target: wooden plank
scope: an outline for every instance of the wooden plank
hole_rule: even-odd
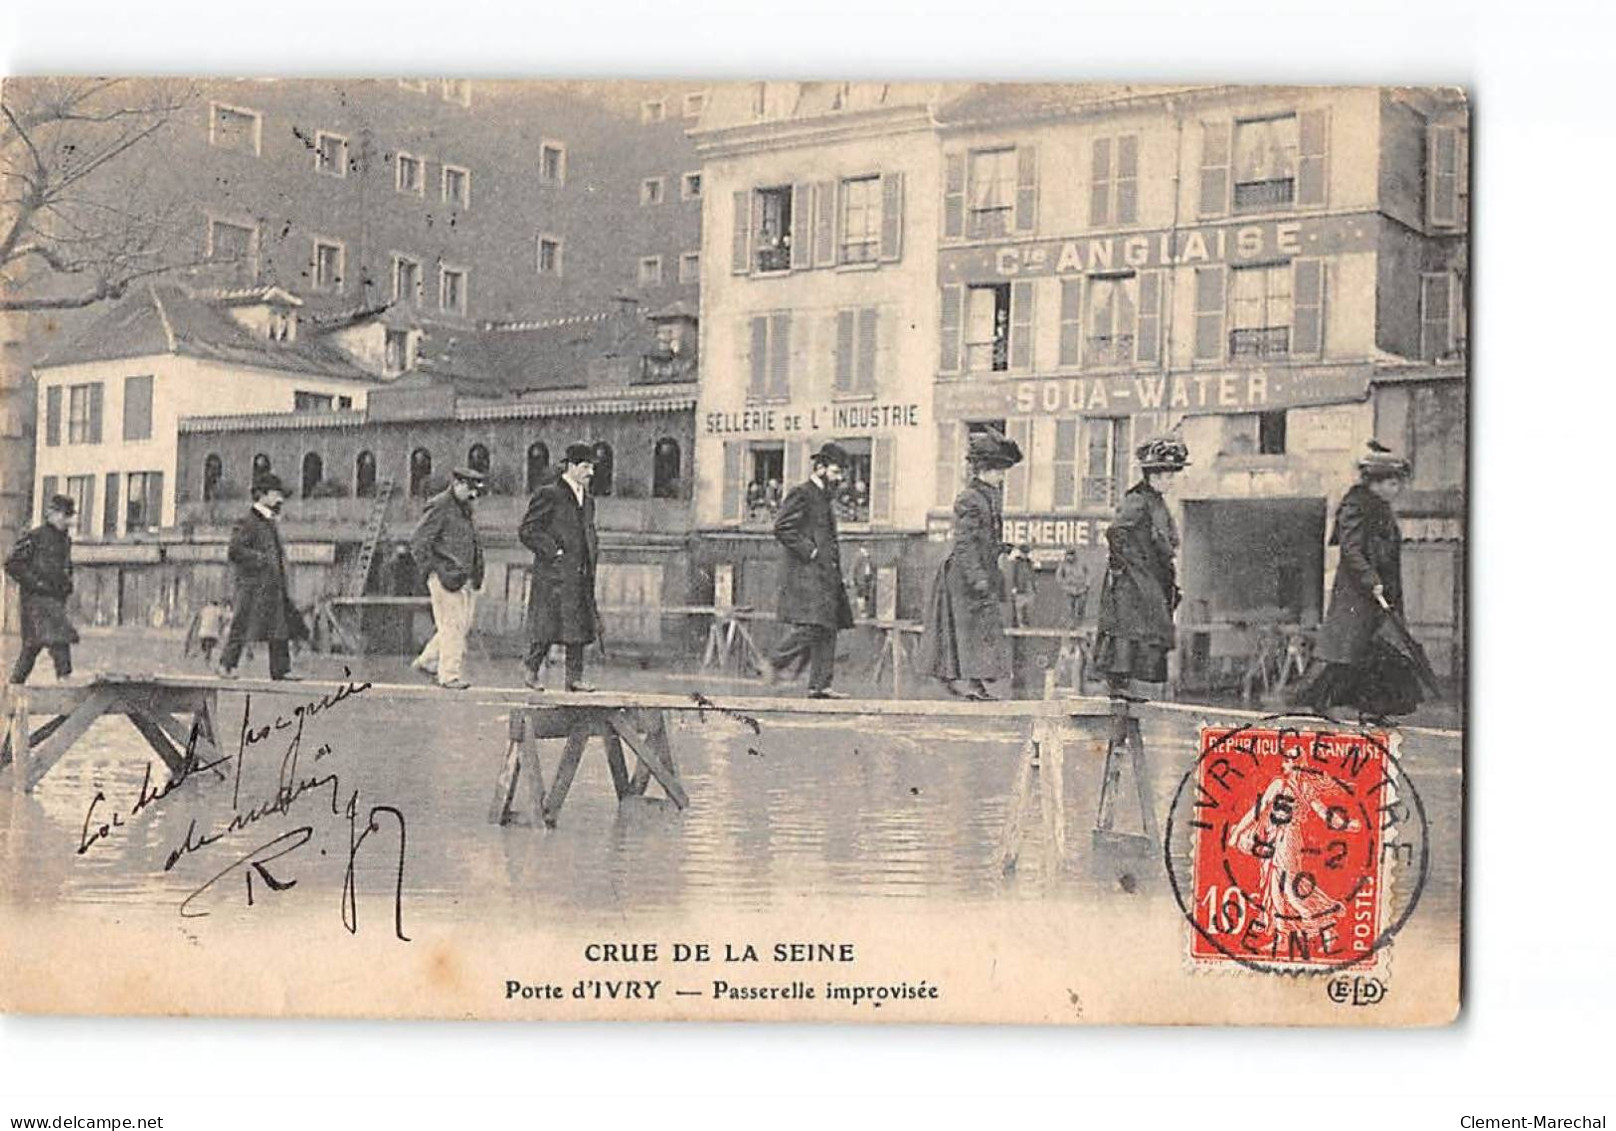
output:
[[[543,811],[545,824],[551,828],[556,827],[560,811],[569,792],[587,744],[590,731],[581,725],[568,735],[553,783],[548,792]]]
[[[1066,866],[1066,829],[1064,795],[1064,745],[1060,724],[1041,720],[1033,724],[1039,740],[1038,773],[1046,838],[1053,854],[1052,870],[1059,871]]]
[[[1159,828],[1150,793],[1147,755],[1144,746],[1138,718],[1129,718],[1129,739],[1132,768],[1140,807],[1142,827],[1145,835],[1153,846],[1160,844]]]
[[[118,702],[118,694],[108,686],[96,685],[73,710],[57,731],[32,751],[24,789],[32,790],[90,727],[99,718]]]
[[[183,754],[161,727],[143,710],[132,704],[125,703],[125,715],[151,748],[157,753],[171,773],[181,773],[185,759]]]
[[[1005,826],[1002,835],[999,855],[1001,872],[1007,876],[1016,870],[1024,837],[1026,814],[1031,805],[1032,782],[1038,746],[1029,730],[1024,742],[1009,800]]]
[[[617,798],[621,801],[627,796],[630,780],[621,737],[614,731],[603,736],[608,764]]]
[[[613,714],[609,720],[614,731],[634,752],[640,764],[661,786],[679,809],[688,807],[688,797],[671,762],[665,730],[661,734],[659,742],[656,733],[640,736],[632,723],[622,716]],[[648,781],[637,789],[636,794],[642,794]]]
[[[67,721],[68,715],[58,715],[37,729],[31,732],[29,736],[29,748],[37,747],[40,743],[53,734]],[[23,717],[26,722],[26,716]]]

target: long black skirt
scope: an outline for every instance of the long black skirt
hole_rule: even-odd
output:
[[[1322,713],[1345,705],[1372,719],[1411,714],[1421,702],[1420,685],[1416,672],[1406,656],[1373,640],[1364,659],[1350,663],[1337,663],[1315,660],[1296,687],[1291,698],[1292,706]]]

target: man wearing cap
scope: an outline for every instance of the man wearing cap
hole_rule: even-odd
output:
[[[471,685],[462,677],[467,643],[474,619],[477,592],[484,581],[484,553],[474,521],[473,501],[483,493],[485,476],[474,468],[455,468],[449,487],[429,500],[411,541],[410,553],[426,582],[431,601],[435,632],[411,666],[435,679],[442,688],[462,691]]]
[[[830,687],[834,672],[836,632],[854,626],[853,612],[843,581],[832,496],[844,480],[849,460],[846,451],[835,443],[826,443],[812,457],[810,479],[790,489],[777,512],[773,532],[786,554],[776,617],[793,627],[765,664],[764,681],[772,683],[782,671],[800,672],[805,663],[809,668],[808,697],[834,700],[848,697]]]
[[[541,671],[552,644],[565,645],[565,690],[589,692],[596,689],[583,681],[585,646],[597,638],[598,618],[595,595],[598,537],[595,525],[595,505],[588,488],[594,473],[594,453],[588,444],[576,443],[567,447],[560,476],[541,487],[532,497],[519,529],[518,538],[534,555],[527,619],[529,650],[526,662],[526,683],[532,689],[543,690]]]
[[[18,584],[21,595],[21,625],[22,647],[9,681],[15,685],[25,684],[41,651],[49,651],[58,680],[67,678],[72,672],[71,645],[80,639],[67,616],[66,601],[73,591],[70,528],[77,509],[72,498],[59,494],[51,496],[46,505],[45,522],[21,536],[5,562],[5,572]]]
[[[220,657],[220,676],[234,679],[243,648],[248,642],[268,641],[269,673],[272,680],[295,680],[301,677],[291,674],[290,639],[307,637],[307,628],[289,596],[286,560],[277,525],[286,494],[279,477],[267,472],[255,479],[252,488],[252,507],[233,529],[227,557],[236,569],[233,614],[228,640]]]

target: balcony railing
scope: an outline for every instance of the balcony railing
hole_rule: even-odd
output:
[[[972,372],[987,371],[1005,371],[1008,367],[1008,340],[1003,336],[989,342],[966,342],[966,356],[967,370]]]
[[[840,250],[840,262],[846,264],[856,264],[876,262],[879,256],[879,241],[875,239],[867,240],[850,240],[843,243]]]
[[[1234,187],[1234,207],[1236,211],[1260,211],[1290,207],[1295,199],[1295,178],[1277,179],[1238,183]]]
[[[760,272],[785,271],[791,268],[791,254],[789,238],[781,237],[776,240],[760,243],[756,250],[756,270]]]
[[[640,383],[655,384],[688,381],[695,381],[697,374],[697,362],[695,356],[687,354],[673,355],[651,354],[643,356],[639,378]]]
[[[1084,505],[1115,506],[1122,492],[1121,482],[1110,476],[1084,477],[1082,481],[1082,501]]]
[[[1093,366],[1119,366],[1131,364],[1134,360],[1135,336],[1130,333],[1104,336],[1095,335],[1087,338],[1085,356],[1086,363]]]
[[[1011,209],[1009,205],[972,208],[968,215],[968,235],[973,238],[991,238],[1007,235],[1010,229]]]
[[[1230,354],[1232,359],[1262,359],[1287,357],[1289,353],[1290,327],[1271,327],[1236,329],[1230,332]]]

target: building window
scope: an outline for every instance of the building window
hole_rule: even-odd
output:
[[[749,379],[748,400],[790,400],[791,315],[788,310],[750,317],[746,329],[749,353],[748,362]]]
[[[129,533],[157,528],[161,523],[163,474],[159,472],[132,472],[125,477],[125,532]]]
[[[463,106],[470,106],[471,88],[470,81],[465,79],[446,79],[441,80],[441,96],[443,100],[457,103]]]
[[[468,274],[465,269],[443,266],[440,270],[440,286],[439,303],[440,309],[463,315],[467,314],[468,302]]]
[[[386,331],[384,364],[387,374],[395,375],[405,372],[410,368],[409,348],[410,344],[410,332],[406,330],[394,330],[390,329]]]
[[[150,375],[125,377],[123,397],[123,440],[128,441],[148,440],[152,437],[153,389],[154,378]]]
[[[598,441],[593,445],[594,465],[594,474],[590,484],[590,493],[604,498],[613,494],[614,482],[613,450],[610,444],[604,441]]]
[[[422,268],[419,259],[398,254],[392,256],[392,297],[394,302],[404,302],[414,305],[419,305],[422,299]]]
[[[262,119],[258,112],[213,102],[210,106],[209,131],[209,145],[236,152],[257,156],[261,153]]]
[[[209,453],[204,459],[202,490],[202,498],[204,502],[211,502],[216,500],[219,496],[223,480],[223,467],[222,458],[216,453]]]
[[[345,253],[343,245],[339,242],[316,239],[313,246],[312,280],[315,290],[336,290],[341,288],[343,282]]]
[[[1234,414],[1223,417],[1221,455],[1283,455],[1286,451],[1286,436],[1287,414],[1282,410],[1260,413]]]
[[[211,218],[207,225],[205,257],[209,262],[236,264],[244,269],[241,274],[248,275],[257,272],[257,231],[255,226]]]
[[[357,454],[355,462],[355,497],[364,498],[376,497],[377,489],[377,472],[375,456],[370,450],[363,450]]]
[[[702,191],[702,174],[698,172],[689,172],[682,175],[681,180],[681,199],[688,201],[701,199]]]
[[[684,284],[695,284],[700,282],[700,252],[687,252],[680,255],[679,276],[679,283]]]
[[[972,152],[969,159],[968,208],[968,234],[974,238],[1003,236],[1010,232],[1016,197],[1017,177],[1016,149],[1011,148]]]
[[[315,153],[315,167],[317,172],[338,177],[346,177],[348,170],[348,140],[342,136],[321,131],[316,134]]]
[[[1293,266],[1285,264],[1231,269],[1230,275],[1230,356],[1234,359],[1285,357],[1289,355],[1293,309]]]
[[[745,522],[758,524],[771,523],[783,497],[785,454],[783,444],[773,443],[751,444],[748,451],[749,473],[745,490]]]
[[[699,118],[704,111],[707,96],[705,92],[693,92],[683,95],[683,117],[688,118]]]
[[[88,536],[92,533],[93,501],[95,476],[91,475],[66,476],[64,493],[74,501],[75,507],[74,529],[77,534]]]
[[[1011,285],[1007,283],[968,287],[966,291],[965,334],[966,367],[968,371],[1006,371],[1009,366],[1009,342],[1011,319]]]
[[[1457,290],[1453,276],[1447,272],[1422,274],[1420,303],[1421,317],[1420,359],[1434,363],[1456,354],[1457,333],[1455,327],[1456,296]]]
[[[643,287],[660,285],[662,281],[662,261],[660,256],[651,256],[640,258],[638,266],[638,284]]]
[[[677,441],[667,436],[657,441],[653,449],[653,480],[652,493],[654,499],[678,499],[680,490],[681,450]]]
[[[1234,131],[1234,211],[1264,211],[1293,206],[1296,198],[1296,177],[1299,148],[1298,118],[1295,114],[1278,117],[1237,122]]]
[[[665,120],[667,107],[665,100],[658,99],[654,100],[647,100],[642,103],[641,114],[642,123],[653,123]]]
[[[880,250],[882,218],[881,214],[882,182],[878,175],[843,180],[841,186],[842,213],[841,218],[841,239],[837,262],[843,263],[866,263],[878,261]]]
[[[103,387],[100,382],[68,386],[67,443],[72,444],[98,444],[102,442],[102,417]]]
[[[843,486],[834,499],[833,506],[839,521],[846,523],[867,524],[870,520],[871,483],[872,479],[872,442],[868,437],[841,439],[836,441],[847,452],[849,460]]]
[[[269,456],[264,453],[256,453],[252,461],[252,474],[255,482],[272,471],[272,464]]]
[[[1087,507],[1097,506],[1112,507],[1118,504],[1125,489],[1128,466],[1128,418],[1088,417],[1082,421],[1082,464],[1081,505]]]
[[[550,457],[547,445],[540,441],[535,441],[529,445],[526,454],[525,478],[526,490],[529,494],[535,493],[544,482],[550,465]]]
[[[565,147],[556,142],[546,142],[541,144],[539,167],[540,184],[553,185],[561,185],[565,183],[566,165]]]
[[[1138,205],[1138,136],[1130,135],[1094,139],[1091,149],[1090,224],[1094,227],[1137,223]]]
[[[662,203],[664,195],[664,180],[661,176],[642,180],[640,188],[640,205],[645,206],[658,205]]]
[[[313,496],[323,477],[323,461],[321,456],[314,452],[307,452],[303,458],[301,466],[300,497],[307,499]]]
[[[1120,277],[1093,277],[1088,282],[1089,313],[1084,358],[1086,364],[1097,367],[1131,365],[1134,357],[1137,298],[1137,279],[1133,276]]]
[[[409,463],[409,496],[414,497],[422,497],[427,494],[432,476],[432,458],[430,452],[423,448],[418,448],[411,452]]]
[[[560,276],[562,272],[562,241],[557,237],[539,236],[537,240],[536,267],[540,275]]]
[[[409,193],[419,196],[424,196],[424,162],[421,158],[402,152],[396,156],[396,191],[403,193]]]
[[[294,392],[294,412],[329,412],[335,408],[335,399],[333,395],[299,390]]]
[[[485,475],[489,473],[491,465],[490,450],[484,443],[475,443],[468,449],[467,460],[468,467]]]
[[[452,207],[463,210],[469,207],[471,172],[464,167],[445,165],[442,168],[441,189],[442,201]]]
[[[755,249],[755,270],[762,272],[789,270],[791,262],[792,201],[793,191],[790,185],[759,189],[756,194],[757,239]]]

